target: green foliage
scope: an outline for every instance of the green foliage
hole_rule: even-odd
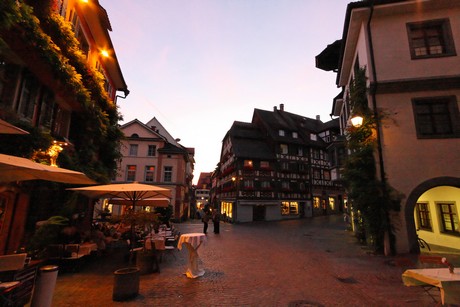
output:
[[[29,5],[22,1],[8,0],[1,0],[0,5],[0,31],[13,31],[25,41],[29,42],[31,46],[49,66],[52,70],[58,83],[63,87],[63,92],[68,93],[81,104],[82,110],[72,118],[69,138],[75,146],[75,157],[70,157],[69,153],[61,153],[60,162],[64,161],[66,167],[84,172],[92,178],[100,182],[108,182],[113,176],[117,169],[116,161],[121,158],[120,143],[123,135],[118,126],[118,122],[121,118],[116,106],[110,101],[104,88],[104,79],[102,74],[87,65],[86,58],[81,49],[70,24],[49,8],[55,1],[28,1]],[[45,134],[40,136],[40,131],[34,131],[28,138],[28,148],[21,146],[12,147],[2,152],[24,156],[30,156],[33,150],[47,148],[43,139],[49,137]]]
[[[58,243],[60,234],[62,228],[68,225],[70,219],[60,216],[53,216],[43,223],[35,232],[28,243],[26,247],[26,251],[30,254],[40,257],[40,256],[48,245]]]
[[[363,125],[357,128],[349,127],[347,135],[347,146],[351,153],[347,157],[342,174],[344,182],[346,188],[354,210],[359,217],[358,227],[364,228],[365,241],[378,252],[383,251],[384,245],[384,238],[385,232],[391,229],[388,213],[390,209],[395,207],[390,204],[398,202],[391,199],[387,191],[387,187],[381,181],[377,180],[376,163],[374,155],[377,140],[376,127],[376,120],[368,106],[365,69],[363,68],[356,72],[355,78],[350,87],[350,101],[352,109],[352,114],[358,114],[364,117]]]
[[[173,214],[173,209],[172,205],[168,205],[167,207],[157,207],[155,208],[155,212],[160,214],[160,220],[162,224],[169,224],[169,222]]]

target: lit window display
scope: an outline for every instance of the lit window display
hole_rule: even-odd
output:
[[[298,213],[299,207],[298,202],[281,202],[281,214],[284,215],[298,215]]]
[[[231,219],[232,218],[232,214],[233,204],[230,202],[222,202],[221,205],[221,215]]]
[[[320,207],[320,197],[313,197],[313,206],[315,209],[319,209]]]
[[[335,198],[333,197],[329,197],[329,203],[330,209],[334,211],[335,209]]]

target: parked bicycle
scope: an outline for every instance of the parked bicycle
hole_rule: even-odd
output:
[[[424,249],[427,248],[429,252],[430,250],[431,252],[431,249],[428,243],[423,239],[417,236],[418,242],[420,249]]]

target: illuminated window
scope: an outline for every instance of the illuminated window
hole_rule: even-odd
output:
[[[280,148],[281,154],[288,154],[288,145],[286,144],[280,144]]]
[[[244,160],[244,168],[252,168],[253,166],[253,161],[251,160]]]
[[[335,201],[334,197],[329,197],[329,205],[330,209],[334,211],[335,209]]]
[[[298,202],[281,202],[281,214],[285,216],[288,215],[298,215],[298,206],[299,208]]]
[[[260,164],[260,168],[267,169],[271,168],[270,167],[270,165],[268,161],[261,161]]]
[[[417,216],[418,226],[420,229],[429,230],[431,231],[432,229],[430,212],[428,203],[417,203],[416,206],[416,212]]]
[[[320,197],[313,197],[313,208],[318,209],[320,208]]]
[[[298,138],[298,133],[296,132],[292,132],[292,137],[294,138]]]
[[[137,166],[135,165],[128,165],[127,168],[127,174],[126,181],[135,181],[136,176],[136,172]]]
[[[154,180],[155,166],[146,166],[145,171],[145,181],[148,182],[153,182]]]
[[[437,204],[441,218],[442,227],[441,231],[445,233],[459,234],[459,224],[458,217],[454,203],[437,203]]]

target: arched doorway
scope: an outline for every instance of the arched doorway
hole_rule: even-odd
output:
[[[405,208],[405,217],[407,228],[409,247],[410,252],[417,253],[420,251],[417,239],[417,228],[420,236],[428,242],[436,245],[449,247],[458,246],[460,241],[459,233],[460,195],[460,178],[448,177],[437,177],[424,182],[417,186],[408,197]]]

